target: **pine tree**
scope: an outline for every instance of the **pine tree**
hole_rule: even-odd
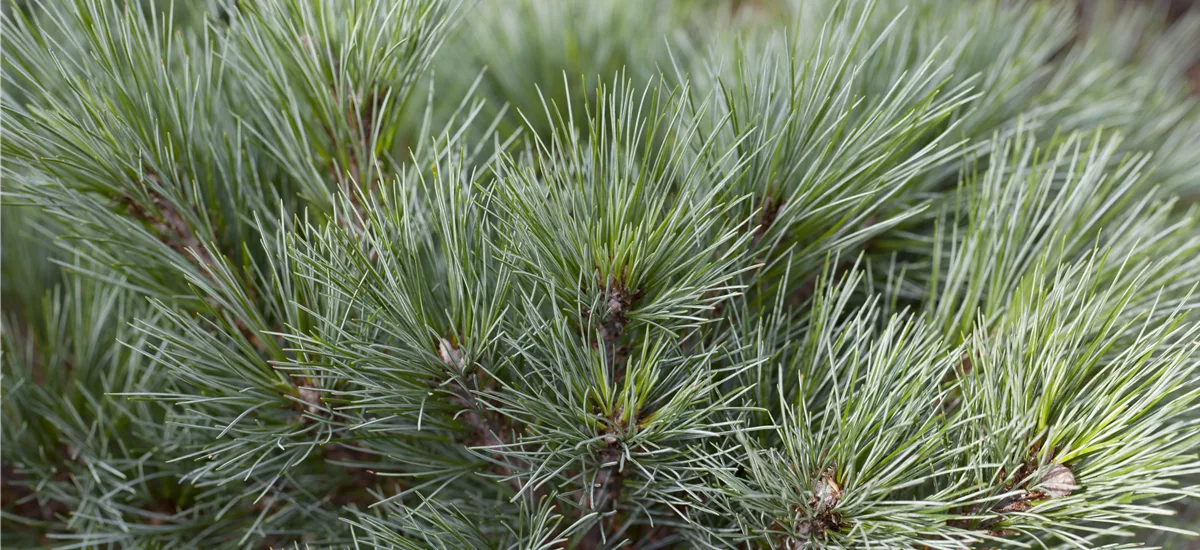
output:
[[[1108,3],[1082,17],[1067,2],[987,0],[660,0],[276,0],[5,2],[3,33],[3,547],[118,548],[1115,548],[1195,544],[1200,438],[1200,211],[1189,205],[1200,187],[1200,105],[1187,74],[1200,49],[1200,18]]]

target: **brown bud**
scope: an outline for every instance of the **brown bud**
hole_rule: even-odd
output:
[[[439,338],[439,342],[438,353],[439,357],[442,362],[460,372],[464,371],[463,359],[461,351],[452,343],[444,338]]]
[[[1043,478],[1037,487],[1046,494],[1048,498],[1059,498],[1068,496],[1078,487],[1076,480],[1071,470],[1065,466],[1060,464],[1055,464]]]
[[[812,503],[818,512],[826,512],[833,509],[840,501],[842,497],[842,490],[836,481],[833,469],[827,469],[821,475],[815,485],[813,492]]]
[[[314,389],[305,387],[297,387],[298,393],[301,400],[305,402],[305,407],[307,411],[313,414],[319,414],[321,410],[320,406],[321,402],[320,395],[318,391]]]

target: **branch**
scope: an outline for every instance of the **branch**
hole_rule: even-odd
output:
[[[524,495],[527,489],[518,476],[521,467],[513,459],[502,451],[508,444],[503,438],[504,428],[499,420],[487,413],[485,408],[474,393],[457,375],[465,373],[465,364],[461,351],[453,341],[439,338],[438,355],[441,360],[457,376],[452,376],[450,383],[451,393],[454,400],[462,409],[457,416],[470,431],[476,441],[476,446],[490,451],[496,458],[492,461],[498,473],[506,478],[510,486],[517,494]]]
[[[621,385],[624,375],[624,361],[626,354],[622,352],[621,340],[628,322],[628,313],[641,296],[642,292],[627,288],[622,281],[611,275],[604,287],[607,310],[603,320],[594,325],[599,334],[606,364],[612,369],[612,383],[616,388]],[[603,438],[605,446],[598,454],[599,470],[591,487],[586,488],[581,498],[581,504],[586,508],[603,514],[615,509],[624,489],[624,477],[621,467],[622,446],[619,439],[609,431]],[[585,535],[577,547],[588,550],[600,547],[608,537],[601,518]]]

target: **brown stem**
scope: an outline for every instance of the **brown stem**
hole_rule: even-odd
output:
[[[620,280],[610,275],[605,286],[606,314],[596,325],[600,338],[606,363],[612,371],[611,381],[614,387],[620,387],[624,374],[624,362],[626,355],[620,342],[628,322],[628,313],[641,296],[641,292],[627,288]],[[622,447],[620,440],[610,427],[603,440],[606,445],[598,453],[599,470],[591,487],[585,488],[580,500],[584,508],[603,513],[613,511],[622,495],[624,487],[624,474],[621,461]],[[581,539],[578,547],[582,549],[592,549],[600,547],[609,536],[602,517]]]
[[[600,469],[597,473],[593,486],[584,492],[585,499],[584,507],[593,511],[606,512],[613,510],[622,495],[624,487],[624,473],[621,467],[621,446],[617,437],[609,435],[605,437],[605,446],[598,454]],[[581,550],[592,550],[600,547],[609,538],[602,517],[585,535],[576,547]]]
[[[783,201],[775,199],[772,195],[768,195],[762,201],[759,217],[759,221],[754,230],[750,245],[750,249],[755,249],[770,229],[774,224],[783,205]]]
[[[506,478],[511,488],[518,494],[523,494],[528,490],[517,474],[521,471],[518,462],[504,452],[507,444],[503,437],[505,430],[500,420],[489,414],[474,392],[459,377],[465,370],[464,360],[458,346],[450,340],[441,339],[439,343],[438,354],[443,363],[453,372],[450,384],[452,399],[463,409],[457,417],[469,429],[475,446],[488,450],[494,457],[493,464],[498,474]],[[529,495],[537,499],[539,495]]]

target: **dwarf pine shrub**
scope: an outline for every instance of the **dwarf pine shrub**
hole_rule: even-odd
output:
[[[1071,3],[1028,0],[399,0],[5,1],[3,20],[3,207],[2,540],[4,548],[358,548],[481,549],[1122,548],[1195,544],[1200,442],[1200,290],[1200,108],[1188,74],[1200,42],[1200,18],[1102,2],[1080,15]]]

